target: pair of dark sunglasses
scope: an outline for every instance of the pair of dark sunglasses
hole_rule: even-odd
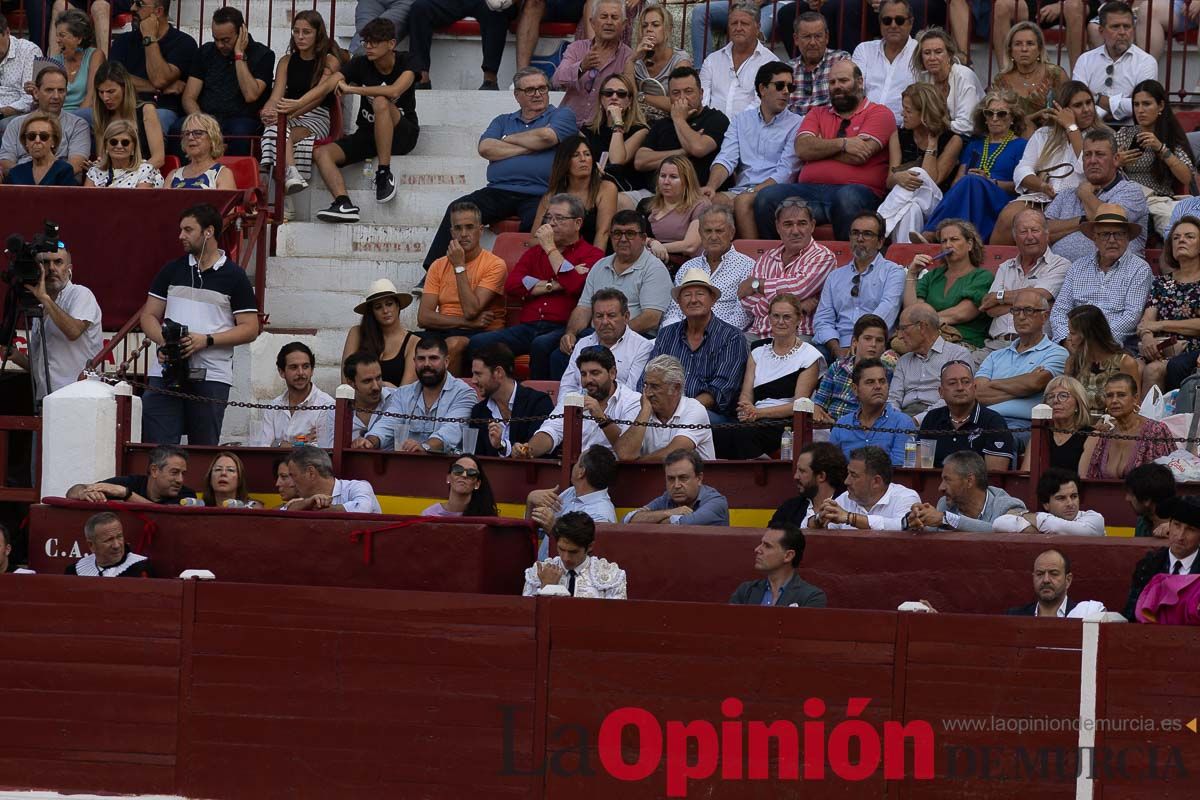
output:
[[[479,469],[465,467],[458,464],[456,464],[451,467],[451,474],[458,476],[462,476],[464,475],[470,478],[477,478],[481,475]]]
[[[616,97],[620,99],[625,99],[630,97],[630,93],[624,89],[602,89],[599,94],[603,97]]]
[[[786,91],[790,93],[794,91],[797,85],[793,82],[779,80],[781,81],[773,81],[768,83],[777,91]]]

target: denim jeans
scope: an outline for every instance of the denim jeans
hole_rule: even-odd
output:
[[[213,381],[191,381],[184,384],[183,392],[209,398],[215,402],[184,399],[159,393],[152,389],[166,387],[162,377],[149,377],[150,388],[142,396],[142,442],[158,444],[179,444],[182,436],[187,435],[189,445],[218,445],[228,396],[231,388],[229,384]]]
[[[530,378],[536,380],[554,380],[558,377],[551,376],[550,357],[552,352],[558,348],[559,341],[565,330],[565,324],[545,321],[529,322],[495,331],[478,334],[471,338],[470,349],[473,354],[484,347],[499,343],[505,345],[516,355],[530,354]]]
[[[874,212],[882,202],[882,198],[869,188],[858,184],[830,185],[824,184],[788,184],[772,185],[759,192],[754,202],[754,215],[761,239],[778,239],[774,216],[779,204],[789,197],[798,197],[806,202],[811,210],[816,225],[832,224],[836,240],[848,241],[851,224],[856,216],[864,212]]]

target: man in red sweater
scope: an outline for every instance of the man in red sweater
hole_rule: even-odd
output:
[[[507,277],[505,287],[507,295],[523,298],[518,325],[471,336],[471,352],[499,343],[506,345],[515,355],[530,354],[530,378],[537,380],[556,380],[561,376],[550,374],[550,355],[557,349],[567,321],[579,298],[587,275],[594,263],[604,255],[602,251],[581,239],[579,235],[586,212],[581,201],[573,195],[563,193],[552,196],[536,233],[537,245],[527,249]]]

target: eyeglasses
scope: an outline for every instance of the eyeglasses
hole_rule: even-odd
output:
[[[514,91],[516,91],[524,94],[527,98],[531,98],[546,94],[548,94],[550,90],[548,84],[535,87],[519,88]]]
[[[190,129],[181,131],[181,136],[185,138],[198,138],[203,136],[207,136],[207,132],[202,129]]]
[[[917,321],[919,322],[912,322],[905,324],[901,324],[897,326],[897,330],[901,332],[905,331],[910,328],[920,325],[924,323]]]
[[[29,142],[38,141],[49,142],[52,138],[52,133],[43,131],[29,131],[25,136],[25,140]]]
[[[1129,233],[1123,229],[1118,231],[1097,231],[1093,234],[1098,238],[1105,240],[1115,240],[1129,238]]]
[[[775,313],[769,315],[769,321],[773,323],[784,323],[795,322],[797,318],[794,314],[773,314]]]
[[[1010,111],[1005,109],[999,110],[994,110],[988,109],[983,112],[985,117],[988,119],[1001,119],[1006,118],[1010,115]]]
[[[630,93],[625,89],[602,89],[599,94],[603,97],[616,97],[620,99],[626,99],[630,97]]]
[[[464,475],[470,478],[478,478],[480,474],[479,469],[465,467],[455,463],[451,468],[451,474],[458,476],[462,476]]]
[[[1010,310],[1014,317],[1018,317],[1031,316],[1042,313],[1046,310],[1032,307],[1013,306]]]
[[[773,87],[777,91],[786,91],[790,93],[794,91],[797,85],[793,82],[779,80],[781,81],[775,81],[769,82],[769,85]]]
[[[111,147],[121,147],[128,148],[132,143],[132,139],[126,139],[112,138],[108,140],[108,145]]]
[[[898,16],[881,16],[880,21],[883,26],[893,26],[891,25],[901,26],[908,22],[909,18],[903,14]]]
[[[1068,392],[1057,392],[1057,393],[1046,395],[1044,399],[1049,403],[1061,402],[1065,402],[1071,399],[1072,395]]]
[[[637,230],[612,230],[609,237],[613,240],[622,240],[627,239],[632,240],[642,236],[641,232]]]
[[[880,235],[875,231],[871,230],[851,229],[850,234],[851,238],[874,238]]]
[[[577,217],[562,215],[555,215],[547,213],[543,216],[542,221],[545,224],[558,224],[569,220],[578,219]]]

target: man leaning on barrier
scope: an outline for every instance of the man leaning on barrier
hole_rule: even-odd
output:
[[[878,446],[865,446],[850,452],[846,477],[846,490],[834,500],[827,500],[816,509],[817,514],[806,523],[809,528],[881,530],[901,531],[905,529],[908,522],[906,516],[913,507],[921,502],[921,498],[914,490],[893,482],[893,467],[888,453]]]
[[[298,498],[284,504],[281,510],[294,511],[329,511],[355,513],[382,513],[381,508],[371,485],[366,481],[336,479],[333,474],[331,457],[325,450],[308,446],[296,447],[287,457],[286,462]]]
[[[677,449],[694,450],[704,459],[715,459],[712,430],[709,426],[709,415],[700,401],[684,395],[685,377],[684,370],[678,359],[669,355],[658,355],[651,359],[646,368],[643,378],[640,408],[634,424],[621,434],[614,449],[621,460],[660,461]]]
[[[1027,509],[1021,500],[1011,497],[1001,488],[988,486],[988,469],[983,457],[973,451],[964,450],[949,455],[944,462],[940,490],[943,495],[935,506],[922,502],[913,506],[908,515],[908,528],[915,530],[954,530],[966,532],[992,532],[995,519],[1007,513],[1024,513]]]
[[[1033,584],[1036,600],[1026,605],[1012,608],[1007,611],[1007,615],[1058,618],[1082,618],[1106,611],[1105,606],[1097,601],[1071,602],[1067,593],[1073,579],[1070,559],[1059,550],[1050,549],[1038,555],[1034,563]]]
[[[559,517],[572,512],[585,513],[596,522],[616,523],[616,511],[607,490],[616,477],[617,465],[615,457],[610,449],[600,445],[592,445],[583,452],[571,471],[571,485],[559,493],[557,485],[550,489],[538,489],[529,493],[526,504],[527,516],[537,524],[543,537],[539,550],[539,559],[548,558],[548,540],[544,535]]]
[[[808,528],[810,520],[825,503],[844,492],[847,474],[847,461],[840,448],[827,442],[810,442],[800,450],[795,462],[794,479],[800,494],[784,501],[774,513],[768,527],[777,527],[785,522],[803,528]]]
[[[694,450],[678,449],[668,454],[663,462],[666,485],[666,491],[646,505],[627,514],[622,521],[626,523],[647,524],[701,525],[729,526],[729,505],[727,499],[719,492],[703,483],[703,461]]]
[[[183,483],[187,469],[188,459],[186,452],[177,446],[161,445],[151,450],[148,457],[148,473],[144,475],[113,477],[101,482],[74,485],[67,491],[66,498],[93,502],[118,501],[167,505],[175,505],[185,498],[196,498],[195,492]]]

